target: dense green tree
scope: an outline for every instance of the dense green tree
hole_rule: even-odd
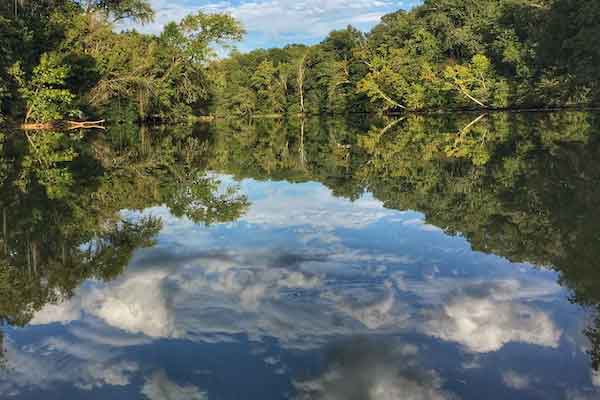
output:
[[[74,95],[66,87],[66,81],[69,75],[70,71],[68,66],[61,64],[58,58],[55,54],[48,54],[46,53],[42,55],[40,62],[33,70],[30,79],[26,79],[20,63],[14,64],[9,71],[18,86],[18,91],[25,102],[26,106],[25,117],[25,122],[32,120],[43,122],[58,120],[73,112],[71,108],[74,99]]]
[[[77,110],[80,117],[100,115],[119,120],[183,120],[194,114],[212,113],[227,115],[311,114],[478,108],[482,109],[581,106],[595,105],[599,102],[598,46],[588,42],[599,30],[597,2],[566,0],[428,0],[409,11],[402,10],[386,15],[368,34],[351,27],[331,32],[321,43],[313,46],[290,45],[280,49],[258,50],[243,54],[235,51],[223,60],[216,60],[215,46],[226,48],[245,33],[238,22],[228,15],[198,13],[167,25],[159,36],[132,31],[118,32],[115,23],[127,19],[143,23],[152,20],[153,12],[147,0],[43,0],[10,2],[0,6],[0,49],[5,56],[0,61],[0,114],[42,121],[64,117],[66,112]],[[28,113],[40,70],[67,71],[60,84],[44,85],[55,92],[40,91],[34,108],[48,108],[47,115]]]
[[[135,21],[144,23],[149,22],[153,19],[154,13],[148,1],[144,0],[75,0],[83,9],[87,13],[100,12],[113,23],[125,19],[131,19]]]
[[[599,46],[585,41],[596,34],[600,28],[597,2],[566,0],[427,0],[410,11],[402,10],[383,16],[380,23],[365,35],[352,27],[333,32],[321,43],[304,50],[307,56],[301,74],[303,85],[287,85],[287,101],[274,107],[270,99],[257,98],[252,108],[262,113],[266,111],[293,114],[299,111],[290,100],[297,96],[302,98],[300,111],[312,113],[344,113],[358,111],[388,111],[479,108],[484,109],[538,107],[586,106],[597,104]],[[219,65],[226,76],[235,78],[226,80],[225,86],[236,92],[243,88],[253,90],[245,67],[251,64],[256,68],[261,62],[271,62],[276,69],[280,63],[294,62],[296,46],[288,46],[282,49],[261,50],[245,55],[237,54]],[[224,101],[225,109],[237,106]]]
[[[468,104],[474,103],[478,106],[485,107],[491,106],[496,107],[504,107],[508,105],[508,86],[505,81],[499,80],[496,77],[489,59],[485,56],[477,53],[467,65],[455,65],[447,66],[444,71],[444,78],[446,79],[448,87],[457,92],[458,95],[464,97]]]
[[[14,6],[0,7],[0,29],[3,39],[0,43],[2,53],[7,54],[0,62],[0,113],[29,121],[44,122],[62,119],[71,111],[79,117],[108,116],[112,119],[161,119],[166,120],[185,119],[191,114],[204,112],[213,91],[211,80],[207,75],[208,61],[215,57],[214,45],[226,46],[242,37],[244,32],[238,22],[228,15],[199,13],[188,16],[178,23],[169,23],[160,36],[143,34],[133,31],[118,32],[116,24],[126,19],[142,23],[152,21],[153,12],[147,0],[45,0],[38,2],[16,2]]]

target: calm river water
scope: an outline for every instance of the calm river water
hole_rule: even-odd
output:
[[[170,129],[143,129],[121,126],[95,133],[28,133],[30,140],[5,134],[0,199],[3,223],[0,268],[0,316],[3,354],[0,363],[0,399],[338,399],[342,400],[399,399],[596,399],[600,397],[600,289],[600,115],[579,113],[550,114],[488,115],[468,126],[478,115],[415,117],[384,121],[309,120],[305,121],[224,121],[211,126]]]

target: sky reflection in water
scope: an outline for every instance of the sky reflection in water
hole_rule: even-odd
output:
[[[5,329],[6,365],[0,374],[0,392],[6,398],[215,399],[468,399],[543,398],[592,399],[600,395],[600,377],[591,372],[582,331],[586,316],[581,308],[567,302],[568,292],[557,283],[557,273],[542,268],[512,263],[498,256],[473,251],[465,239],[445,235],[440,228],[427,224],[420,212],[387,210],[369,193],[354,202],[336,197],[321,183],[295,183],[246,179],[238,184],[251,205],[247,213],[236,222],[206,227],[172,215],[165,206],[122,213],[132,220],[144,215],[161,216],[164,226],[154,247],[138,250],[127,271],[112,282],[86,281],[72,298],[60,304],[43,306],[27,327]],[[237,184],[230,176],[222,176],[225,186]]]

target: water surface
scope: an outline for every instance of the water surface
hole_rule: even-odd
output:
[[[305,121],[224,121],[209,127],[150,130],[122,126],[89,135],[57,133],[4,138],[2,198],[2,260],[0,266],[0,313],[4,351],[0,365],[0,397],[24,399],[507,399],[594,399],[600,397],[600,374],[595,372],[600,355],[599,280],[600,134],[598,116],[581,113],[487,116],[465,129],[478,115],[418,117],[384,121],[309,120]]]

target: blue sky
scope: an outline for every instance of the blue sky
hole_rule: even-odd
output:
[[[261,47],[279,47],[289,43],[302,43],[311,44],[319,42],[332,30],[345,27],[350,24],[366,31],[376,24],[382,15],[401,8],[408,9],[419,3],[421,0],[150,0],[157,14],[154,23],[136,29],[146,32],[159,33],[166,22],[179,19],[188,14],[201,10],[207,12],[227,12],[241,20],[248,33],[243,42],[239,44],[240,50],[246,51]]]

